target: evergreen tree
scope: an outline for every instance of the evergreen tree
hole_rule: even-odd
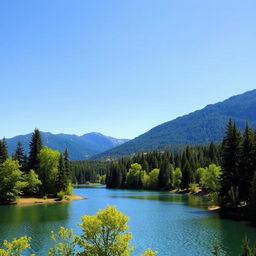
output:
[[[7,159],[8,157],[8,150],[5,138],[3,138],[2,142],[0,139],[0,164],[4,163]]]
[[[56,186],[57,192],[63,191],[65,192],[67,188],[67,178],[65,162],[62,154],[61,153],[59,159],[58,172],[56,182]]]
[[[188,188],[190,183],[194,183],[194,179],[193,172],[192,173],[191,167],[187,159],[185,157],[185,162],[182,168],[182,176],[181,187],[182,189],[186,189]]]
[[[14,157],[13,155],[14,160],[17,160],[18,161],[20,165],[22,170],[24,170],[26,166],[26,163],[27,159],[25,154],[24,151],[22,144],[20,141],[18,141],[16,149],[14,153]]]
[[[38,167],[39,163],[39,155],[40,151],[42,148],[42,141],[40,131],[37,129],[35,129],[31,139],[30,145],[30,149],[28,163],[27,171],[31,170],[32,169],[36,171]]]
[[[220,195],[222,199],[222,204],[224,205],[229,203],[231,199],[229,195],[229,191],[233,188],[233,190],[237,190],[239,183],[239,166],[240,146],[241,136],[235,124],[230,120],[227,127],[226,134],[223,141],[222,146],[222,171],[221,184]]]
[[[158,180],[158,187],[161,189],[166,189],[168,186],[170,177],[170,173],[168,169],[168,167],[169,163],[167,159],[166,159],[161,163],[160,170]]]
[[[245,128],[244,133],[242,140],[241,153],[239,167],[239,175],[240,179],[239,190],[240,199],[244,201],[248,201],[250,188],[254,173],[253,164],[253,134],[251,129],[248,124],[247,124]]]
[[[218,149],[215,143],[212,142],[209,147],[209,156],[210,164],[216,164],[217,166],[218,162]]]
[[[65,172],[66,178],[66,182],[68,182],[66,183],[71,182],[72,177],[70,164],[68,151],[66,148],[63,155],[64,160]]]
[[[122,181],[122,176],[121,178],[122,173],[121,173],[119,168],[119,164],[115,162],[114,161],[111,165],[111,166],[106,178],[107,182],[107,187],[110,188],[117,188],[121,187]]]

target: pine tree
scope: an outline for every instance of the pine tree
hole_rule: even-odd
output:
[[[4,163],[7,159],[8,157],[8,150],[5,138],[3,138],[2,142],[0,139],[0,164]]]
[[[67,180],[66,171],[65,162],[62,154],[61,153],[59,159],[58,172],[56,182],[56,186],[57,192],[63,191],[65,192],[67,188]]]
[[[169,163],[167,159],[163,160],[161,164],[160,169],[158,180],[158,187],[161,189],[165,189],[167,188],[169,183],[170,175],[168,168]]]
[[[40,131],[37,129],[35,129],[31,139],[30,146],[30,151],[29,155],[27,171],[31,170],[32,169],[36,171],[38,167],[39,161],[38,154],[39,156],[40,151],[42,148],[42,141]]]
[[[239,165],[240,149],[240,145],[241,137],[239,132],[237,129],[236,125],[230,120],[227,127],[226,134],[223,141],[222,146],[222,172],[221,185],[220,194],[222,201],[222,205],[228,204],[229,203],[231,199],[230,200],[229,192],[232,187],[236,190],[238,188],[239,184]]]
[[[242,140],[241,153],[239,167],[239,174],[240,180],[239,189],[239,193],[241,200],[247,201],[249,198],[249,193],[254,173],[253,164],[253,136],[252,131],[248,124],[247,124],[245,128]]]
[[[66,148],[63,155],[64,160],[65,170],[67,181],[66,179],[67,184],[69,182],[71,182],[72,177],[70,164],[68,151]]]
[[[118,163],[113,162],[111,165],[111,166],[106,178],[107,186],[109,188],[120,188],[122,183],[122,174],[120,170],[119,165]]]
[[[26,166],[26,155],[25,155],[23,147],[21,142],[19,141],[18,141],[16,149],[14,153],[14,157],[13,155],[14,160],[17,160],[19,163],[22,169],[23,169],[23,171]]]
[[[208,164],[214,164],[218,165],[218,150],[216,144],[212,142],[209,147],[209,157],[210,163]]]
[[[188,188],[190,183],[194,183],[194,176],[192,171],[191,168],[190,164],[186,158],[186,156],[183,161],[184,161],[184,164],[182,166],[182,176],[181,187],[182,189],[186,189]]]

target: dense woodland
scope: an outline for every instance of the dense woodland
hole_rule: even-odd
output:
[[[74,161],[70,162],[70,166],[72,175],[72,183],[75,184],[97,183],[101,183],[104,184],[105,182],[106,173],[107,173],[110,167],[111,163],[108,161],[91,160],[87,160],[85,161]]]
[[[21,142],[17,142],[17,147],[12,157],[8,158],[8,151],[5,139],[0,141],[0,203],[10,203],[15,201],[20,196],[52,196],[57,195],[62,199],[65,194],[72,194],[71,175],[70,166],[67,149],[63,154],[57,151],[52,150],[42,146],[43,145],[39,129],[36,129],[32,136],[30,144],[30,151],[28,157],[24,152]]]
[[[129,159],[120,159],[112,163],[106,177],[106,183],[108,188],[154,189],[161,189],[165,190],[174,189],[186,189],[195,190],[196,184],[200,184],[202,188],[211,192],[216,204],[220,204],[223,208],[243,205],[256,206],[256,131],[253,131],[247,123],[242,135],[233,122],[229,121],[224,139],[219,146],[212,143],[208,146],[186,147],[184,151],[179,153],[162,152],[140,153]]]

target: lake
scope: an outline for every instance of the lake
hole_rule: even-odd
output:
[[[75,233],[80,234],[80,229],[77,225],[82,215],[93,215],[100,209],[106,208],[107,205],[113,205],[126,215],[130,216],[129,226],[133,236],[132,245],[137,246],[134,255],[138,255],[148,248],[159,251],[159,256],[186,256],[205,255],[209,256],[212,250],[212,244],[218,242],[221,246],[223,251],[223,255],[234,256],[238,255],[241,250],[241,241],[246,233],[252,242],[256,242],[256,229],[245,222],[237,222],[230,220],[221,219],[217,214],[205,210],[206,204],[201,198],[193,196],[171,194],[166,192],[123,190],[114,190],[106,189],[102,186],[85,186],[74,189],[74,194],[86,197],[89,199],[67,203],[26,206],[0,206],[0,241],[24,235],[32,237],[32,248],[30,252],[36,252],[38,256],[46,256],[48,248],[53,246],[50,237],[50,231],[57,231],[61,225],[69,228],[73,228]]]

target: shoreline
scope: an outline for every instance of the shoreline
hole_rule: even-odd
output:
[[[9,205],[17,205],[21,206],[28,205],[35,205],[48,204],[57,203],[70,202],[74,201],[85,200],[86,198],[84,197],[73,195],[69,196],[66,196],[70,199],[66,199],[60,200],[56,197],[52,198],[46,198],[46,199],[34,197],[22,197],[15,202],[15,203]]]

